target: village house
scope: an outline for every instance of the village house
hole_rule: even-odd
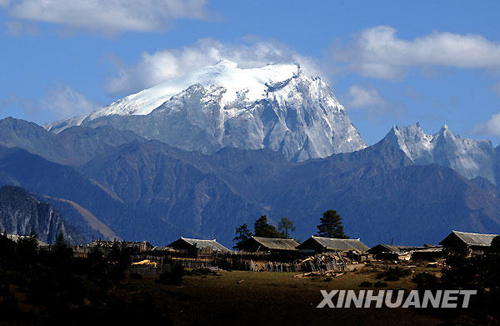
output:
[[[384,244],[380,244],[375,246],[368,250],[368,253],[372,254],[375,259],[386,260],[420,260],[433,261],[442,257],[442,246],[437,246],[426,244],[420,247],[414,246],[390,245]]]
[[[152,249],[153,247],[153,245],[147,241],[137,242],[135,242],[125,241],[125,243],[128,247],[135,248],[139,249],[140,252],[148,251]]]
[[[231,252],[231,250],[218,243],[216,239],[210,240],[194,239],[181,237],[181,238],[173,242],[166,247],[177,250],[181,252],[191,253],[196,252],[212,252],[227,253]]]
[[[264,253],[277,254],[296,253],[299,251],[295,248],[300,244],[293,239],[271,238],[259,237],[251,236],[250,238],[244,241],[238,246],[239,250],[243,252],[248,252],[257,253],[259,252]]]
[[[136,242],[130,241],[104,240],[95,240],[91,243],[86,245],[82,245],[70,246],[73,250],[73,257],[88,257],[88,255],[93,248],[97,248],[104,254],[108,254],[116,245],[120,248],[126,248],[131,249],[133,254],[137,254],[147,252],[153,249],[153,247],[148,241]]]
[[[379,244],[368,250],[368,253],[372,254],[375,259],[384,260],[410,260],[413,252],[422,247],[409,246],[395,245]]]
[[[420,249],[416,250],[412,253],[411,260],[432,261],[437,261],[443,258],[444,257],[443,246],[439,245],[440,246],[424,244],[424,246]]]
[[[115,245],[126,246],[124,247],[135,249],[141,252],[148,251],[152,249],[154,247],[147,241],[138,242],[128,241],[119,241],[113,240],[115,241],[103,240],[95,240],[88,246],[91,247],[107,248],[109,249],[113,247]]]
[[[499,235],[493,234],[485,234],[464,232],[456,231],[452,231],[447,237],[439,243],[445,248],[455,248],[459,245],[466,245],[469,249],[469,255],[482,255],[487,252],[491,244],[493,239]]]
[[[353,251],[361,253],[364,253],[370,248],[359,240],[361,239],[350,239],[328,238],[315,236],[311,236],[311,237],[299,245],[298,244],[297,248],[301,254],[306,254],[310,255],[332,251],[334,252],[345,251]]]

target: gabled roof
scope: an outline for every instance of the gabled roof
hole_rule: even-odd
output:
[[[252,239],[254,240],[264,247],[265,247],[272,250],[296,250],[296,247],[300,244],[293,239],[272,238],[258,237],[253,236],[248,240]]]
[[[482,246],[487,247],[491,246],[492,240],[499,235],[493,234],[487,234],[473,233],[456,231],[452,231],[452,233],[445,238],[445,239],[439,243],[442,244],[451,236],[456,236],[468,246]]]
[[[180,239],[175,241],[171,244],[167,246],[169,247],[173,244],[178,241],[183,241],[199,249],[211,248],[214,251],[228,252],[232,250],[230,250],[217,242],[215,239],[211,240],[194,239],[181,237]]]
[[[398,253],[411,251],[421,249],[425,248],[424,247],[406,246],[398,245],[394,245],[380,244],[372,248],[368,251],[375,251],[380,248],[382,252],[387,252]]]
[[[297,247],[301,249],[302,245],[309,241],[314,241],[321,245],[321,246],[327,250],[350,250],[354,249],[362,252],[366,251],[370,248],[367,246],[358,239],[348,239],[330,238],[314,236],[310,238]]]

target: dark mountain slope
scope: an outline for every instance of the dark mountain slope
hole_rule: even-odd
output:
[[[292,218],[306,235],[316,232],[316,226],[322,213],[328,209],[336,209],[344,219],[347,233],[355,237],[361,237],[368,243],[389,242],[394,238],[395,243],[421,244],[425,242],[438,242],[452,229],[494,233],[500,231],[500,201],[489,185],[478,186],[477,181],[468,180],[450,169],[436,165],[419,166],[413,165],[403,152],[390,146],[385,140],[364,150],[348,154],[333,155],[329,158],[302,163],[279,178],[275,189],[262,189],[262,204],[267,207],[271,207],[270,212],[274,217],[285,216]]]
[[[357,174],[347,174],[337,177],[329,177],[306,184],[301,187],[270,197],[268,202],[273,204],[272,212],[279,212],[297,221],[298,226],[306,233],[314,233],[321,213],[328,209],[335,208],[343,218],[346,232],[353,237],[360,237],[369,244],[390,243],[393,238],[395,244],[407,244],[437,243],[453,229],[458,230],[494,233],[500,231],[500,200],[484,191],[452,170],[437,165],[421,166],[414,165],[367,175]]]
[[[108,188],[126,203],[130,203],[137,210],[153,219],[161,220],[169,225],[171,229],[155,230],[144,224],[143,229],[148,231],[152,238],[164,242],[182,235],[207,237],[222,236],[226,241],[232,236],[235,224],[242,223],[259,214],[262,210],[259,205],[245,199],[213,171],[209,169],[203,170],[191,163],[206,160],[204,155],[179,151],[157,141],[132,142],[91,161],[82,167],[80,171]]]
[[[132,134],[107,127],[92,129],[77,127],[68,129],[55,136],[35,125],[13,119],[5,119],[0,122],[9,127],[2,132],[9,135],[11,144],[19,144],[37,151],[55,161],[72,158],[76,162],[87,162],[76,170],[47,160],[19,149],[0,147],[0,184],[20,185],[37,194],[50,197],[51,204],[65,213],[86,237],[97,231],[132,240],[148,240],[158,244],[165,244],[181,235],[207,238],[215,236],[230,246],[235,227],[245,222],[253,226],[253,221],[263,214],[269,215],[271,221],[277,222],[281,216],[287,216],[295,221],[298,227],[295,235],[301,239],[314,234],[321,214],[328,209],[336,209],[344,219],[347,233],[371,244],[390,241],[394,238],[395,243],[420,244],[424,242],[437,242],[452,229],[494,233],[500,231],[498,190],[488,180],[481,178],[467,180],[451,170],[437,165],[415,165],[405,154],[386,139],[363,150],[300,163],[291,163],[278,153],[267,150],[242,150],[227,147],[211,155],[183,151],[157,141],[146,141]],[[105,226],[97,230],[94,218]]]
[[[404,153],[384,141],[359,152],[334,155],[328,158],[295,164],[270,151],[249,151],[227,148],[210,156],[179,151],[161,143],[152,141],[128,144],[99,157],[82,167],[81,171],[110,189],[126,202],[133,203],[151,217],[160,218],[193,233],[210,237],[209,226],[217,230],[216,235],[228,243],[234,235],[234,228],[244,221],[251,225],[260,214],[268,214],[275,223],[282,215],[294,219],[298,227],[297,236],[303,238],[315,233],[321,214],[328,209],[337,209],[343,217],[347,232],[353,236],[359,236],[369,243],[396,241],[413,244],[424,242],[437,242],[452,229],[492,232],[500,231],[499,198],[485,179],[480,187],[480,182],[465,179],[452,170],[437,165],[415,166]]]
[[[73,127],[65,130],[57,135],[57,139],[64,148],[68,156],[65,158],[68,163],[72,165],[80,165],[85,163],[97,156],[105,153],[115,147],[137,140],[143,139],[129,131],[120,131],[108,126],[98,127],[99,128]]]
[[[60,165],[46,160],[21,149],[0,147],[0,185],[13,185],[20,186],[40,196],[46,196],[56,199],[60,198],[72,201],[88,210],[102,222],[112,229],[121,237],[130,237],[135,234],[134,225],[141,222],[135,219],[134,211],[119,201],[113,198],[104,190],[70,167]],[[63,211],[65,205],[58,199],[50,203]],[[85,229],[79,230],[84,234],[88,228],[84,222]],[[124,230],[124,235],[120,234]]]
[[[0,229],[8,234],[30,235],[33,231],[40,241],[51,244],[55,242],[59,233],[63,232],[67,240],[71,243],[81,243],[84,241],[81,235],[70,226],[68,226],[53,206],[42,201],[32,195],[20,187],[9,186],[0,187]]]

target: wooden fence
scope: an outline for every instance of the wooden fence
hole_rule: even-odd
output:
[[[329,271],[342,272],[346,271],[346,262],[339,256],[331,257],[327,256],[313,257],[302,261],[298,260],[284,261],[267,260],[265,256],[248,258],[235,255],[229,255],[217,255],[192,258],[190,257],[175,257],[167,258],[163,256],[142,256],[142,258],[146,258],[156,263],[156,266],[152,265],[141,265],[131,266],[129,273],[136,273],[144,276],[149,275],[158,275],[166,271],[170,271],[173,265],[180,265],[185,268],[194,269],[216,267],[228,270],[243,270],[261,272],[259,271],[276,272],[325,272]]]

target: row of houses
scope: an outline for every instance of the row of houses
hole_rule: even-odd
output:
[[[269,238],[252,236],[238,245],[239,252],[243,254],[248,253],[258,253],[277,254],[298,253],[311,255],[328,251],[350,251],[365,252],[370,248],[358,239],[341,239],[312,236],[308,239],[300,244],[293,239]],[[191,239],[182,237],[165,247],[179,250],[198,250],[209,247],[214,251],[225,252],[230,252],[231,250],[223,246],[214,240],[205,240]]]
[[[393,260],[434,260],[442,258],[444,248],[455,248],[461,245],[469,249],[469,255],[481,255],[488,251],[493,240],[498,235],[492,234],[483,234],[457,231],[453,231],[437,245],[424,244],[423,246],[408,246],[380,244],[370,248],[358,239],[341,239],[312,236],[300,244],[292,239],[268,238],[252,236],[239,245],[239,253],[244,255],[246,253],[256,253],[282,255],[298,254],[303,255],[313,255],[328,252],[349,252],[361,255],[371,255],[374,259]],[[220,244],[215,240],[201,240],[182,237],[163,248],[183,251],[210,250],[214,252],[228,253],[232,251]]]
[[[443,257],[445,248],[454,248],[458,246],[467,247],[470,256],[481,255],[489,251],[493,240],[498,235],[453,231],[437,245],[409,246],[379,244],[370,248],[359,239],[341,239],[312,236],[300,244],[293,239],[268,238],[252,236],[240,244],[237,252],[227,248],[215,240],[206,240],[181,237],[177,240],[164,247],[154,247],[148,241],[137,242],[123,241],[118,244],[131,248],[135,252],[174,252],[182,254],[191,254],[197,257],[205,255],[209,256],[215,253],[246,255],[259,255],[285,259],[293,259],[299,256],[310,256],[327,252],[348,253],[357,260],[362,260],[369,258],[384,260],[421,260],[434,261]],[[118,243],[114,241],[109,241],[95,240],[90,245],[74,247],[75,256],[86,256],[93,246],[109,250]],[[24,236],[8,235],[15,242]],[[48,245],[40,242],[39,247],[51,247]]]
[[[424,244],[423,246],[407,246],[380,244],[372,248],[368,251],[375,259],[392,260],[426,260],[430,261],[442,258],[446,249],[451,250],[456,250],[456,248],[463,248],[468,251],[468,256],[472,256],[483,255],[491,250],[491,245],[494,238],[499,235],[493,234],[486,234],[466,232],[457,231],[453,231],[437,245]]]

